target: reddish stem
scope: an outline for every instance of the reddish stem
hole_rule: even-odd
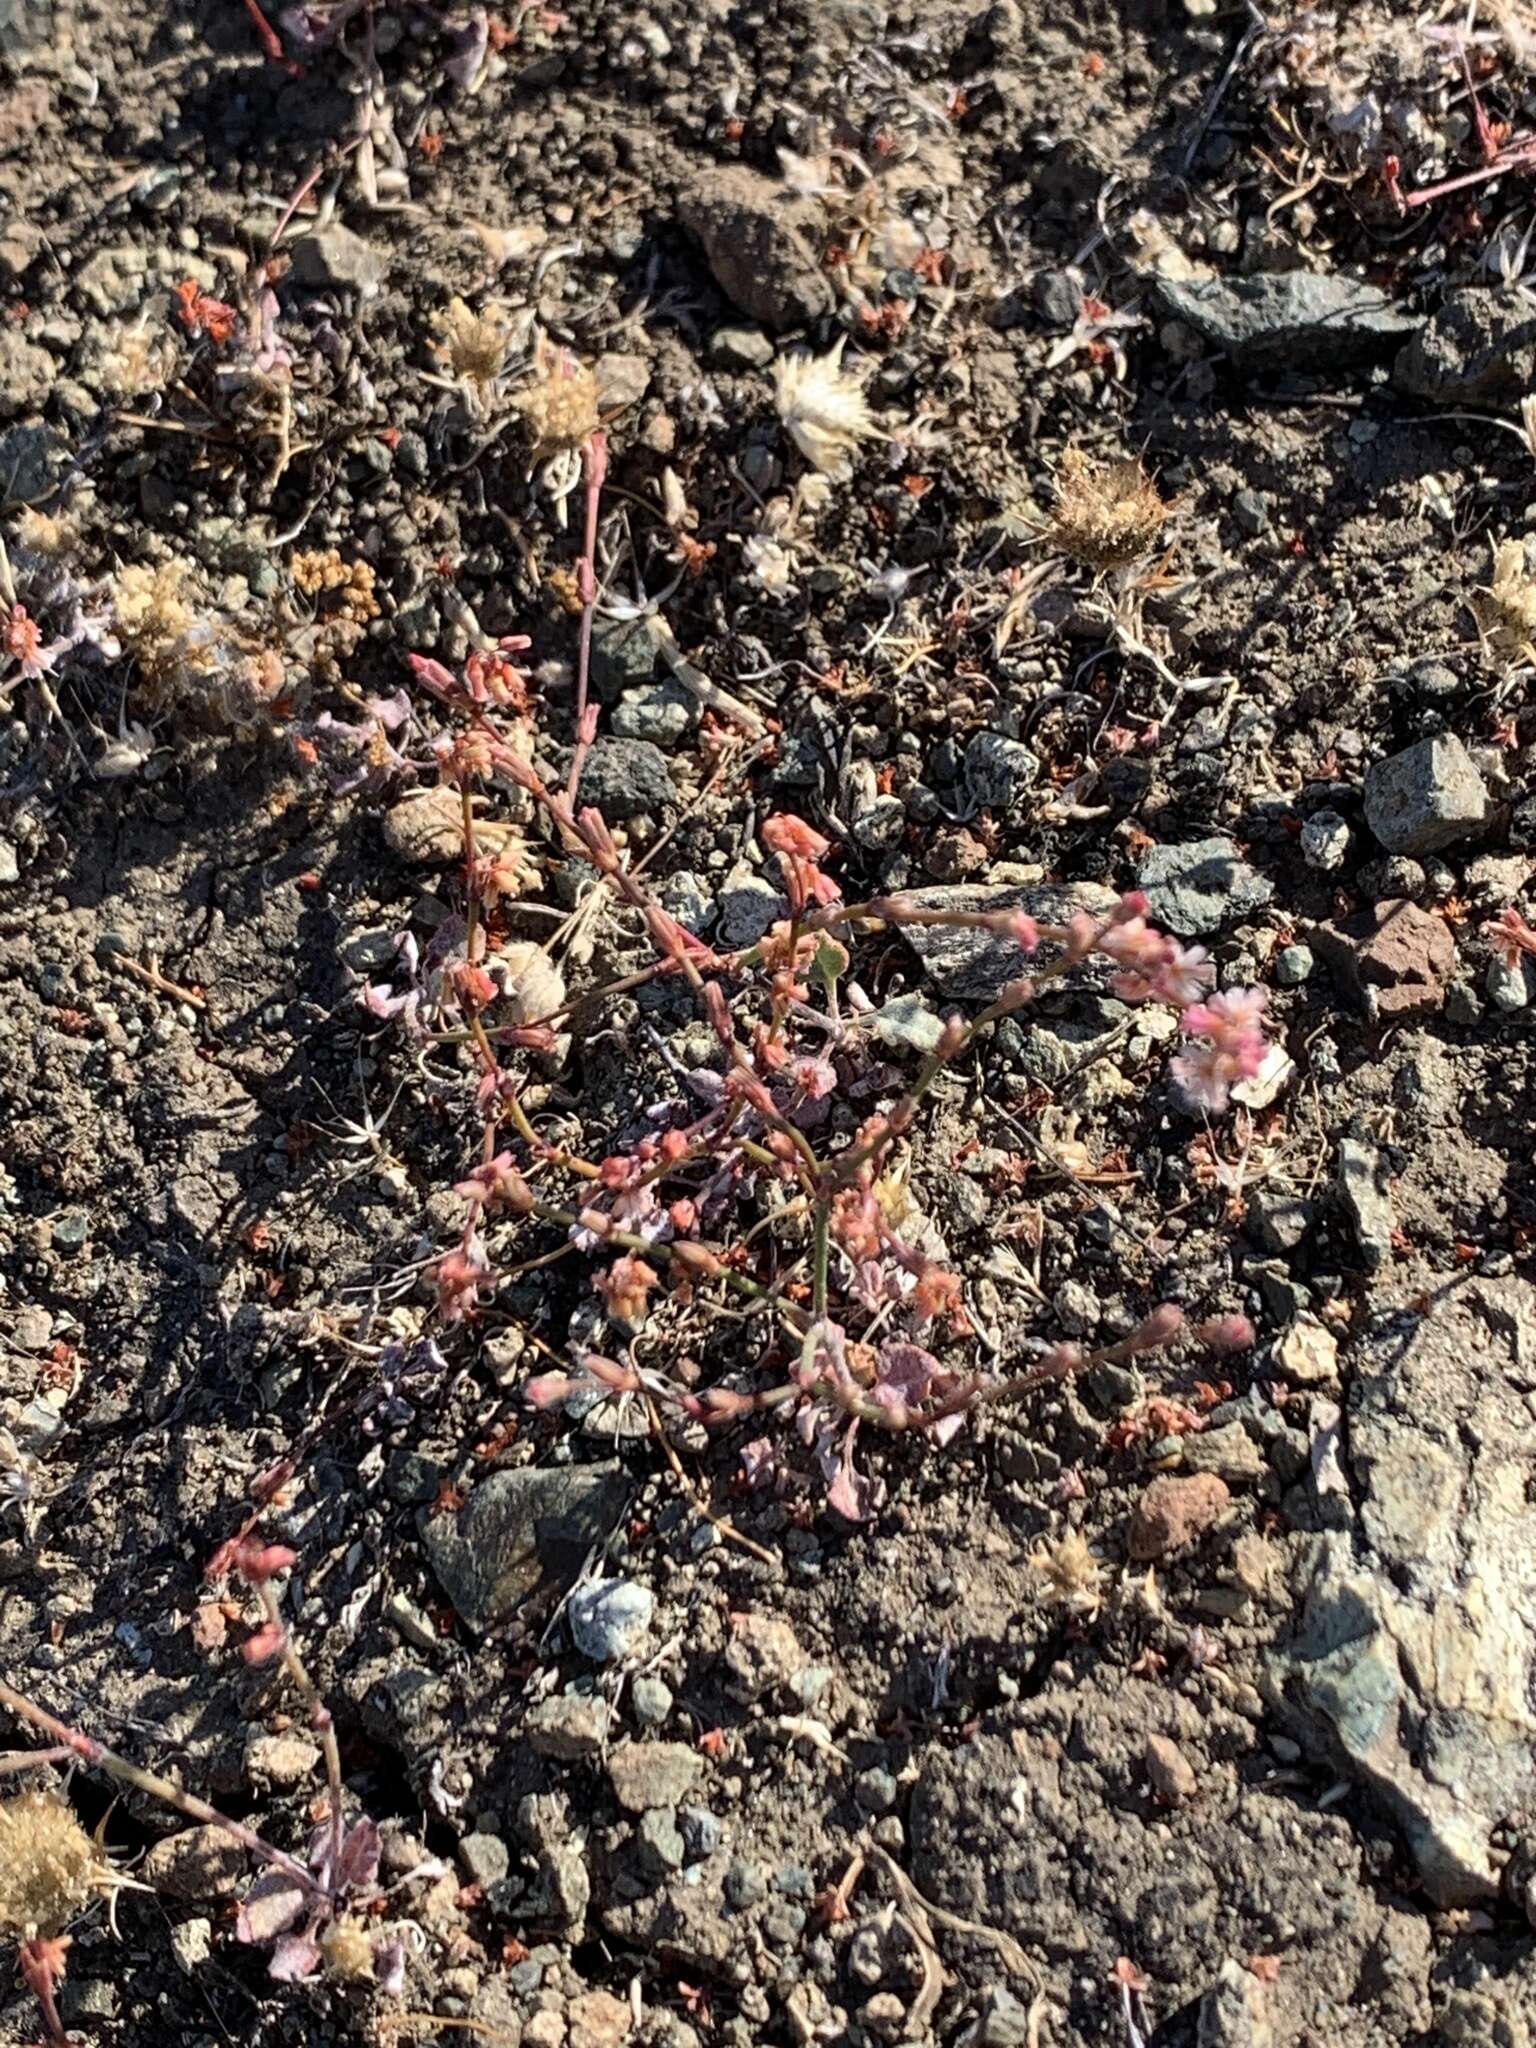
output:
[[[242,0],[251,19],[268,59],[282,67],[291,79],[303,76],[303,67],[285,53],[280,40],[257,0]]]
[[[576,707],[576,743],[566,791],[568,801],[574,804],[586,756],[595,735],[596,707],[588,710],[591,646],[597,591],[595,569],[595,555],[601,490],[607,467],[607,436],[598,428],[589,438],[584,449],[585,497],[584,553],[578,566],[578,586],[583,605],[579,634]]]

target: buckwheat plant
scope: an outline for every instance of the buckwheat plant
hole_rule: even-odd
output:
[[[789,1418],[818,1465],[832,1506],[853,1519],[868,1515],[877,1493],[855,1462],[861,1431],[912,1432],[945,1442],[977,1406],[1014,1400],[1094,1363],[1158,1350],[1181,1336],[1182,1312],[1164,1303],[1115,1345],[1051,1344],[1027,1372],[1001,1379],[966,1361],[964,1288],[922,1227],[907,1223],[895,1166],[934,1081],[999,1020],[1026,1011],[1042,990],[1098,956],[1113,964],[1113,987],[1125,1000],[1167,1003],[1180,1012],[1184,1041],[1172,1075],[1194,1107],[1217,1114],[1265,1058],[1263,989],[1213,991],[1214,967],[1200,948],[1182,946],[1149,924],[1147,899],[1128,893],[1107,913],[1047,926],[1014,909],[937,910],[899,893],[848,904],[828,866],[833,843],[797,815],[768,817],[761,838],[780,865],[790,914],[752,948],[722,956],[668,915],[625,861],[597,809],[577,807],[573,780],[555,790],[534,765],[522,725],[505,728],[497,707],[526,701],[507,674],[493,691],[478,658],[460,681],[438,662],[412,656],[416,679],[449,710],[452,726],[435,744],[442,775],[462,794],[464,915],[440,930],[428,961],[407,950],[407,988],[379,985],[364,993],[374,1014],[401,1014],[419,1036],[469,1045],[477,1065],[478,1154],[456,1186],[466,1208],[458,1240],[430,1269],[440,1314],[451,1325],[481,1316],[501,1284],[492,1230],[507,1218],[535,1218],[599,1261],[591,1282],[618,1332],[637,1332],[668,1291],[688,1302],[732,1295],[775,1327],[789,1362],[777,1384],[688,1386],[670,1373],[577,1350],[568,1370],[539,1374],[525,1390],[535,1406],[553,1408],[578,1391],[634,1392],[671,1415],[714,1425]],[[718,1045],[714,1070],[688,1074],[686,1096],[651,1108],[647,1134],[595,1159],[544,1138],[528,1116],[518,1055],[550,1048],[569,1003],[544,1015],[506,1014],[507,979],[488,931],[488,865],[476,854],[474,791],[496,779],[520,789],[646,930],[655,962],[613,990],[662,975],[687,984]],[[854,1080],[873,1089],[867,1000],[846,984],[852,945],[862,934],[925,924],[971,927],[1013,941],[1023,969],[979,1015],[946,1017],[912,1081],[850,1131],[830,1111]],[[1218,1349],[1252,1342],[1245,1320],[1227,1317],[1194,1334]],[[743,1453],[750,1477],[772,1472],[779,1455],[773,1438],[757,1435]],[[780,1235],[775,1261],[760,1256],[768,1228]],[[769,1217],[756,1208],[768,1183],[778,1188]],[[593,731],[584,705],[577,750]]]

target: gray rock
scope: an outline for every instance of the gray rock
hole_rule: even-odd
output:
[[[883,1766],[874,1766],[858,1774],[853,1787],[854,1798],[861,1811],[872,1815],[887,1812],[895,1805],[900,1790],[895,1775]]]
[[[723,1825],[720,1819],[711,1809],[696,1805],[682,1807],[678,1816],[689,1862],[703,1862],[719,1848],[723,1837]]]
[[[874,852],[890,852],[900,846],[905,838],[907,823],[907,808],[904,800],[893,795],[877,796],[873,804],[853,817],[850,822],[851,835],[862,846]]]
[[[1351,835],[1347,821],[1336,810],[1322,809],[1307,818],[1301,829],[1300,844],[1303,857],[1309,867],[1324,873],[1335,872],[1343,866],[1348,853]]]
[[[1189,1471],[1214,1473],[1229,1484],[1253,1484],[1265,1474],[1265,1459],[1240,1422],[1234,1421],[1217,1428],[1188,1434],[1181,1438],[1184,1468]]]
[[[14,328],[0,329],[0,418],[8,418],[41,406],[48,396],[56,377],[54,359],[47,350],[26,339]]]
[[[1282,948],[1275,958],[1275,979],[1280,986],[1299,986],[1309,979],[1315,969],[1315,957],[1311,948],[1303,943],[1296,943]]]
[[[666,1806],[643,1812],[634,1831],[640,1865],[648,1876],[663,1877],[682,1868],[686,1855],[684,1839],[679,1829],[675,1812]]]
[[[0,511],[14,506],[39,504],[52,495],[62,480],[67,451],[62,440],[52,429],[35,421],[15,425],[0,434]]]
[[[1019,742],[990,731],[976,733],[966,745],[964,760],[965,781],[973,801],[983,809],[1006,811],[1036,782],[1040,772],[1040,762],[1030,749]]]
[[[658,658],[657,644],[646,619],[598,619],[594,623],[591,651],[590,678],[593,690],[602,702],[615,703],[625,693],[650,684],[655,675]]]
[[[0,886],[13,884],[19,880],[20,868],[16,848],[9,839],[0,838]]]
[[[1453,292],[1400,353],[1393,367],[1393,382],[1407,394],[1442,405],[1514,403],[1536,383],[1536,314],[1523,290],[1469,289]]]
[[[643,1726],[656,1727],[665,1723],[676,1702],[672,1690],[664,1681],[652,1674],[642,1674],[635,1679],[631,1689],[631,1702],[636,1720]]]
[[[767,1894],[767,1880],[761,1868],[753,1862],[738,1858],[732,1862],[726,1873],[723,1887],[727,1903],[737,1910],[745,1910],[760,1902]]]
[[[1211,934],[1269,904],[1275,886],[1243,860],[1234,841],[1219,835],[1196,841],[1155,847],[1145,856],[1138,873],[1138,886],[1150,896],[1153,918],[1183,939]]]
[[[760,329],[740,326],[724,326],[716,330],[710,340],[709,355],[711,362],[724,369],[748,371],[764,369],[774,360],[774,343]]]
[[[1519,958],[1512,963],[1496,957],[1489,961],[1485,975],[1484,986],[1495,1008],[1507,1014],[1526,1008],[1530,1001],[1530,984],[1525,961]]]
[[[1478,833],[1489,821],[1491,806],[1485,783],[1460,740],[1450,733],[1429,737],[1371,766],[1365,777],[1364,803],[1367,822],[1381,844],[1391,852],[1414,855],[1432,853]]]
[[[697,1751],[685,1743],[628,1741],[617,1746],[608,1757],[608,1774],[616,1797],[624,1810],[637,1815],[656,1808],[676,1808],[684,1803],[699,1782],[704,1765]]]
[[[1201,1999],[1197,2027],[1197,2048],[1272,2048],[1274,2033],[1265,2011],[1264,1987],[1256,1976],[1236,1960],[1228,1959]]]
[[[1384,1158],[1378,1149],[1357,1139],[1347,1138],[1340,1141],[1336,1186],[1368,1268],[1374,1272],[1388,1263],[1392,1255],[1393,1214]]]
[[[1486,1988],[1449,1987],[1438,2007],[1434,2048],[1528,2048],[1530,2034],[1524,2015],[1508,1997],[1500,1997],[1490,1984]]]
[[[298,284],[314,289],[351,289],[367,295],[378,289],[389,269],[387,254],[347,228],[335,222],[318,232],[306,236],[292,245],[292,276]]]
[[[592,1547],[607,1541],[629,1497],[629,1481],[617,1462],[585,1466],[517,1468],[495,1472],[476,1488],[458,1515],[424,1512],[420,1518],[421,1540],[428,1560],[463,1622],[479,1632],[509,1617],[533,1591],[559,1588],[571,1582]]]
[[[1536,1789],[1536,1510],[1528,1485],[1530,1418],[1524,1396],[1536,1354],[1536,1286],[1523,1278],[1466,1280],[1376,1319],[1357,1345],[1347,1426],[1336,1435],[1358,1526],[1322,1535],[1312,1548],[1299,1627],[1273,1657],[1265,1682],[1272,1704],[1315,1759],[1362,1784],[1401,1828],[1429,1898],[1444,1907],[1487,1903],[1497,1895],[1505,1854],[1498,1845],[1505,1817],[1530,1810]]]
[[[572,1638],[579,1652],[595,1663],[606,1663],[620,1659],[648,1627],[654,1607],[654,1597],[647,1588],[623,1579],[592,1582],[577,1588],[567,1604],[566,1615]]]
[[[616,737],[653,742],[664,747],[676,746],[698,723],[699,705],[694,696],[673,679],[666,678],[658,683],[628,692],[619,701],[612,716],[611,729]]]
[[[1416,331],[1418,321],[1385,291],[1338,274],[1294,271],[1225,279],[1195,280],[1156,279],[1155,292],[1163,313],[1184,323],[1208,345],[1226,353],[1239,368],[1329,369],[1374,360],[1391,353]]]
[[[599,355],[593,366],[601,411],[606,418],[640,403],[649,389],[652,375],[650,360],[644,355],[632,352],[610,352]]]
[[[995,1987],[987,1993],[977,2020],[960,2038],[958,2048],[1033,2048],[1033,2042],[1038,2040],[1038,2030],[1031,2025],[1029,2009],[1010,1991],[1003,1987]]]
[[[569,1763],[599,1755],[606,1741],[613,1713],[606,1701],[595,1696],[574,1694],[553,1697],[539,1702],[528,1716],[525,1725],[528,1743],[538,1756]]]
[[[817,201],[799,198],[777,182],[743,165],[725,168],[711,167],[680,197],[678,211],[683,224],[699,238],[719,289],[749,318],[776,332],[818,320],[834,312],[834,293],[820,262],[822,217]]]
[[[658,886],[657,895],[664,909],[690,931],[699,935],[706,933],[715,921],[718,907],[715,895],[700,876],[688,870],[678,870]]]
[[[1398,900],[1417,900],[1426,887],[1426,874],[1422,865],[1406,855],[1390,854],[1365,863],[1358,872],[1358,884],[1361,895],[1369,901]]]
[[[1248,1202],[1247,1223],[1250,1233],[1265,1252],[1280,1254],[1294,1251],[1307,1235],[1314,1221],[1314,1211],[1311,1203],[1301,1198],[1283,1195],[1271,1190],[1258,1189]]]
[[[929,979],[943,993],[959,999],[990,1001],[1003,986],[1026,972],[1030,960],[1012,940],[982,930],[926,925],[903,927],[903,933],[923,963]],[[1114,891],[1089,883],[1034,883],[1004,890],[982,885],[947,885],[903,891],[903,895],[922,908],[956,910],[1021,910],[1043,924],[1063,924],[1078,911],[1102,917],[1119,901]]]
[[[1338,1342],[1330,1329],[1315,1316],[1303,1312],[1270,1346],[1267,1355],[1268,1365],[1281,1377],[1298,1386],[1329,1386],[1339,1381]]]
[[[1235,495],[1232,502],[1233,517],[1238,526],[1250,536],[1257,537],[1267,530],[1270,520],[1268,501],[1264,494],[1248,489],[1241,489]]]
[[[731,870],[720,891],[717,939],[722,947],[732,950],[754,945],[774,924],[789,916],[788,899],[765,878],[749,868],[742,866]]]
[[[653,816],[678,799],[664,755],[653,743],[639,739],[601,738],[594,743],[583,767],[578,792],[579,806],[595,806],[610,823],[644,815]]]
[[[479,1885],[487,1890],[506,1879],[510,1870],[510,1854],[506,1843],[497,1834],[477,1831],[464,1836],[457,1845],[456,1859],[466,1883]]]

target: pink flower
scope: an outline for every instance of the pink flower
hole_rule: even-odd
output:
[[[831,850],[831,842],[802,819],[790,813],[775,813],[766,820],[761,829],[762,842],[771,852],[817,862]]]
[[[438,1299],[439,1312],[449,1321],[460,1321],[466,1318],[478,1304],[481,1288],[492,1279],[491,1269],[475,1244],[446,1254],[438,1260],[433,1277]]]
[[[455,1185],[454,1192],[464,1199],[490,1207],[503,1205],[520,1213],[527,1213],[532,1207],[533,1197],[526,1181],[515,1166],[511,1152],[503,1151],[475,1168],[465,1179]]]
[[[603,1297],[610,1315],[620,1322],[636,1323],[643,1317],[649,1292],[658,1282],[659,1274],[644,1260],[631,1254],[616,1259],[612,1267],[594,1277],[593,1286]]]
[[[1498,919],[1486,922],[1481,927],[1482,933],[1502,959],[1507,968],[1513,970],[1519,968],[1522,952],[1536,956],[1536,932],[1516,907],[1510,905],[1502,911]]]
[[[1262,1029],[1266,992],[1260,987],[1225,991],[1185,1007],[1181,1023],[1186,1036],[1197,1041],[1170,1063],[1175,1080],[1193,1105],[1218,1113],[1227,1108],[1234,1083],[1257,1074],[1269,1049]]]

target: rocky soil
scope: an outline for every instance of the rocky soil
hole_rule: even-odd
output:
[[[382,1831],[377,1921],[405,1945],[398,1993],[368,1966],[284,1984],[241,1930],[244,1859],[85,1770],[67,1793],[138,1890],[75,1923],[61,2005],[72,2037],[106,2047],[410,2040],[594,2048],[818,2043],[1133,2048],[1526,2048],[1536,2024],[1536,1281],[1534,957],[1487,927],[1536,901],[1536,546],[1536,300],[1525,280],[1536,53],[1518,8],[1223,10],[1209,0],[872,4],[300,8],[276,18],[277,58],[235,0],[175,10],[64,0],[0,16],[0,519],[14,601],[58,651],[33,675],[13,616],[0,675],[0,1677],[301,1854],[326,1791],[303,1703],[239,1651],[253,1612],[204,1573],[275,1461],[298,1464],[261,1528],[297,1553],[284,1606],[338,1728],[347,1795]],[[1054,914],[1139,886],[1164,927],[1268,992],[1276,1058],[1209,1122],[1169,1081],[1172,1022],[1090,976],[1002,1025],[933,1092],[909,1150],[906,1198],[943,1233],[989,1366],[1014,1367],[1046,1337],[1119,1337],[1156,1300],[1253,1319],[1251,1352],[1105,1365],[933,1445],[895,1437],[871,1455],[880,1503],[865,1522],[747,1481],[740,1432],[662,1442],[632,1398],[537,1413],[526,1381],[605,1331],[588,1266],[546,1228],[506,1240],[508,1279],[469,1325],[438,1327],[424,1275],[458,1227],[473,1077],[453,1046],[422,1052],[359,1000],[458,912],[457,820],[430,771],[431,711],[405,697],[415,745],[355,740],[424,653],[449,664],[525,633],[540,746],[570,762],[582,493],[518,403],[551,346],[592,367],[609,446],[593,668],[600,731],[581,783],[674,916],[723,951],[752,945],[785,910],[761,819],[792,810],[834,839],[845,889]],[[709,1055],[687,992],[656,980],[590,1004],[534,1076],[540,1129],[601,1158]],[[498,784],[481,830],[527,863],[506,931],[547,947],[573,992],[646,966],[636,921]],[[994,934],[919,926],[873,940],[855,964],[895,1086],[936,1014],[989,1001],[1020,963]],[[1068,451],[1143,462],[1170,510],[1154,550],[1104,577],[1045,540]],[[828,482],[780,417],[774,366],[841,341],[875,426]],[[757,1367],[759,1326],[700,1314],[636,1340],[704,1379]],[[5,1982],[0,2041],[38,2039],[36,2003]]]

